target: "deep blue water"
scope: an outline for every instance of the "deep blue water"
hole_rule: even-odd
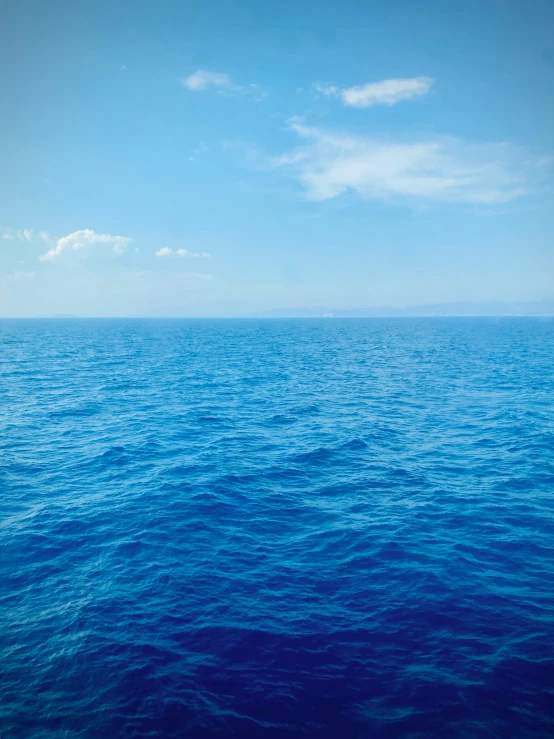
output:
[[[524,319],[325,320],[48,320],[0,322],[0,731],[3,739],[96,739],[188,737],[415,737],[554,737],[554,320]]]

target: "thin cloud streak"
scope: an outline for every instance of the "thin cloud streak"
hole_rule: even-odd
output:
[[[257,101],[263,100],[268,94],[256,84],[241,85],[234,82],[228,74],[199,69],[193,73],[179,80],[181,85],[190,91],[195,92],[203,91],[209,89],[215,90],[218,94],[227,96],[250,95],[254,96]]]
[[[168,247],[163,247],[156,251],[155,254],[158,257],[177,257],[208,258],[212,256],[208,253],[203,251],[201,252],[191,252],[186,249],[182,248],[175,250]]]
[[[434,84],[434,80],[428,77],[418,77],[414,78],[399,78],[367,83],[363,85],[342,89],[335,86],[326,86],[318,84],[315,86],[317,91],[324,95],[341,99],[345,106],[350,107],[364,108],[376,105],[386,105],[391,106],[403,101],[409,100],[426,95]]]

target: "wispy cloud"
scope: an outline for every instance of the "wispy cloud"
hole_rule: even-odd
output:
[[[180,79],[180,83],[188,90],[196,92],[206,90],[211,88],[220,94],[231,96],[250,94],[254,96],[257,100],[261,100],[265,98],[267,94],[260,86],[253,84],[243,85],[235,83],[228,74],[224,73],[213,72],[205,70],[198,70],[184,78]]]
[[[181,248],[176,250],[167,247],[163,247],[156,251],[155,253],[157,257],[186,257],[201,258],[201,257],[208,258],[212,256],[208,253],[204,252],[191,252],[186,249]]]
[[[90,229],[77,231],[59,239],[54,247],[44,254],[40,256],[40,261],[49,261],[57,259],[65,252],[69,250],[80,250],[88,245],[101,244],[111,247],[112,251],[118,255],[122,254],[126,249],[131,240],[129,237],[107,234],[98,234],[94,231]]]
[[[17,239],[23,241],[29,242],[33,240],[34,234],[34,229],[25,229],[15,230],[10,228],[3,234],[1,238],[5,240],[12,240]]]
[[[430,77],[417,77],[415,78],[401,78],[384,80],[377,82],[370,82],[363,85],[342,89],[335,86],[327,86],[319,84],[315,86],[317,91],[327,96],[340,98],[345,106],[363,108],[378,105],[394,105],[402,101],[413,99],[428,94],[434,82]]]
[[[194,148],[190,151],[189,161],[198,161],[199,157],[208,152],[209,148],[204,142],[200,142],[198,146]]]
[[[185,249],[178,249],[176,254],[180,257],[206,258],[210,258],[212,255],[204,251],[200,252],[191,252]]]
[[[231,82],[229,75],[222,73],[211,72],[206,70],[198,70],[180,81],[183,85],[190,90],[197,91],[203,90],[209,87],[221,88],[229,90],[236,90],[238,86]]]
[[[487,204],[507,202],[525,193],[523,155],[516,149],[506,144],[486,145],[471,145],[457,139],[449,138],[412,143],[381,141],[306,126],[298,119],[291,119],[288,126],[304,141],[301,145],[272,161],[273,166],[286,170],[300,182],[309,200],[322,201],[334,198],[350,190],[364,198],[386,200],[393,198],[404,198]]]

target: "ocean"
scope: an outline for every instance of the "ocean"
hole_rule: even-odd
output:
[[[403,319],[147,320],[0,320],[0,732],[3,739],[244,738],[554,737],[554,319],[407,318]]]

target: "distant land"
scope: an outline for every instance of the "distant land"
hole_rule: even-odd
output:
[[[277,309],[258,313],[258,317],[273,317],[277,318],[286,317],[338,317],[440,317],[487,316],[491,317],[512,316],[554,316],[554,300],[544,300],[546,301],[502,303],[498,302],[482,303],[460,302],[401,307],[371,307],[352,309],[343,309],[328,307],[306,307]]]
[[[378,307],[342,308],[319,306],[310,306],[273,309],[251,314],[239,313],[228,316],[206,315],[197,315],[196,318],[216,318],[221,317],[244,318],[382,318],[409,317],[531,317],[554,317],[554,300],[542,300],[544,301],[512,302],[485,302],[481,303],[465,302],[457,302],[398,307]],[[67,313],[27,316],[27,318],[42,319],[124,318],[133,319],[194,318],[186,315],[152,315],[144,314],[109,316],[79,315]]]

